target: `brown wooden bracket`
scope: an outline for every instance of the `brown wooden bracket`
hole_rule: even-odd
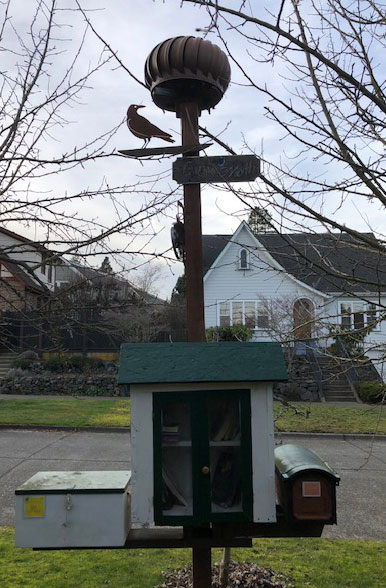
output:
[[[272,523],[253,523],[249,522],[221,523],[213,523],[212,528],[168,527],[152,527],[136,529],[131,529],[127,538],[125,545],[112,547],[108,546],[92,547],[88,549],[136,549],[159,548],[192,548],[206,549],[220,547],[252,547],[252,538],[287,537],[320,537],[324,528],[324,524],[317,521],[305,521],[295,524],[288,523],[282,514],[278,514],[277,521]],[[55,548],[33,549],[39,551],[62,550],[71,549],[78,550],[87,548],[63,547],[65,548]]]

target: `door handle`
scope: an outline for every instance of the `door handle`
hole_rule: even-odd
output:
[[[202,474],[207,475],[209,474],[210,470],[211,469],[207,466],[203,466],[201,472],[202,470]]]

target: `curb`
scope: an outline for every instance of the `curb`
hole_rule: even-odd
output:
[[[110,433],[130,433],[130,427],[77,427],[65,426],[43,425],[24,425],[0,424],[0,430],[15,430],[40,431],[75,432]]]
[[[72,432],[109,433],[130,433],[130,427],[80,427],[41,425],[12,425],[0,424],[0,430],[15,430],[38,431]],[[309,438],[309,437],[325,439],[354,440],[369,440],[373,439],[380,440],[386,440],[386,434],[379,435],[370,433],[366,434],[327,433],[297,432],[282,432],[278,431],[274,433],[275,439],[284,438]]]
[[[323,433],[319,432],[315,433],[309,432],[275,432],[275,438],[284,437],[289,437],[287,438],[296,437],[304,438],[311,437],[325,439],[355,440],[370,440],[374,438],[378,440],[386,440],[386,435],[384,434],[364,433],[360,434],[350,433]]]

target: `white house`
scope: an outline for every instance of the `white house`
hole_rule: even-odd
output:
[[[373,359],[379,371],[383,374],[383,353],[386,348],[386,320],[382,320],[386,306],[386,260],[381,254],[369,248],[365,250],[352,236],[340,234],[287,234],[263,233],[256,235],[252,232],[247,223],[243,221],[233,235],[203,235],[205,317],[206,327],[231,325],[241,323],[254,329],[253,341],[277,341],[312,340],[323,347],[331,343],[331,332],[337,329],[357,329],[367,331],[364,341],[367,355]]]

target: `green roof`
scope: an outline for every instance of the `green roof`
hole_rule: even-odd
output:
[[[295,444],[285,444],[275,448],[275,464],[276,468],[283,478],[288,480],[299,475],[309,472],[321,472],[329,477],[334,478],[338,483],[341,478],[331,468],[328,464],[321,459],[318,455],[311,450],[302,446]]]
[[[204,382],[282,381],[287,379],[286,367],[280,343],[250,343],[228,342],[226,343],[161,343],[123,344],[120,351],[119,383],[126,384]]]

